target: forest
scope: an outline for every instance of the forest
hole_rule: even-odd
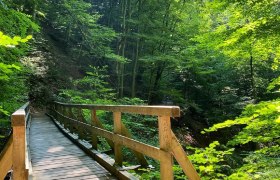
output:
[[[30,101],[34,110],[43,109],[54,101],[89,104],[156,105],[175,105],[181,107],[181,117],[172,120],[172,128],[202,179],[280,179],[280,173],[280,66],[280,0],[274,0],[68,0],[0,0],[0,150],[4,145],[11,128],[10,115],[26,101]],[[124,121],[134,131],[133,135],[148,140],[157,127],[151,118],[147,118],[140,122],[133,121],[129,116]],[[159,179],[158,163],[150,162],[154,167],[140,170],[140,179]],[[176,162],[174,166],[175,179],[187,179]]]

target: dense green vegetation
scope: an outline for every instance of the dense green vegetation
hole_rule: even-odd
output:
[[[190,155],[190,158],[203,179],[279,179],[280,134],[280,101],[279,97],[280,73],[279,65],[280,51],[280,25],[279,0],[223,0],[206,0],[202,1],[188,0],[78,0],[20,1],[0,0],[0,138],[8,134],[9,115],[25,101],[30,100],[35,107],[43,107],[53,100],[81,103],[108,104],[154,104],[179,105],[182,110],[182,118],[173,121],[173,129]],[[137,138],[149,139],[152,135],[156,135],[156,121],[152,118],[127,116],[123,120]],[[141,169],[143,179],[157,179],[160,175],[156,169]],[[179,167],[174,165],[176,179],[186,179]],[[101,118],[108,115],[100,114]],[[156,167],[156,162],[150,162]]]

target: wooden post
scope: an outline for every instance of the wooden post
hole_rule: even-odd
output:
[[[69,122],[71,122],[70,125],[70,131],[71,133],[75,132],[76,129],[77,131],[77,127],[75,122],[71,121]],[[72,111],[72,107],[67,107],[69,108],[68,111],[68,116],[73,119],[77,119],[73,113]]]
[[[77,115],[78,121],[85,123],[87,123],[86,119],[84,117],[83,113],[83,109],[79,108],[77,110]],[[86,137],[86,132],[82,127],[82,126],[78,124],[78,134],[81,140],[82,139],[86,139],[87,135]]]
[[[63,116],[61,118],[62,124],[65,129],[67,129],[65,118],[64,119],[65,113],[65,107],[63,106],[61,106],[61,113]]]
[[[121,145],[115,142],[114,143],[114,147],[115,161],[115,165],[122,166],[123,157],[122,156],[122,149]],[[121,112],[113,112],[114,126],[114,133],[117,134],[121,135],[122,131],[121,126]]]
[[[25,113],[24,109],[19,109],[21,110],[16,111],[12,116],[13,137],[13,179],[16,180],[26,180],[28,176],[28,172],[25,167],[26,151],[26,144],[25,146],[26,140],[26,130]]]
[[[97,119],[96,110],[92,110],[91,113],[91,117],[92,125],[96,127],[97,127],[98,122],[97,122],[98,120]],[[92,145],[93,149],[97,150],[98,138],[97,136],[93,131],[91,135],[92,137],[91,142],[92,140]]]
[[[77,117],[80,122],[82,122],[86,123],[87,122],[83,115],[83,109],[79,108],[78,107],[78,112]]]
[[[159,137],[160,149],[166,152],[168,152],[163,154],[162,155],[160,163],[160,178],[164,180],[173,180],[173,168],[172,170],[173,162],[173,158],[171,152],[171,144],[172,140],[171,127],[170,117],[168,116],[160,116],[158,117],[159,133]]]

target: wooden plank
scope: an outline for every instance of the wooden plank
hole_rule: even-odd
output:
[[[79,180],[86,176],[89,177],[96,177],[93,179],[98,179],[98,180],[102,178],[103,177],[108,177],[108,175],[104,174],[95,174],[97,175],[90,174],[85,172],[85,170],[81,170],[81,171],[77,173],[73,173],[72,175],[68,174],[47,174],[43,173],[33,174],[36,176],[41,177],[37,179],[35,177],[35,180],[56,180],[67,179],[65,180],[72,179]],[[114,179],[116,179],[115,177]]]
[[[98,105],[78,104],[66,104],[68,103],[55,102],[56,104],[65,106],[69,107],[85,109],[91,109],[108,111],[115,112],[132,113],[136,114],[149,115],[163,116],[176,117],[180,117],[180,108],[177,106],[143,106],[119,105]]]
[[[50,120],[46,117],[41,119],[32,120],[32,125],[30,130],[30,134],[36,134],[41,137],[39,141],[36,136],[30,136],[30,140],[31,156],[33,164],[33,179],[43,180],[46,179],[69,179],[67,178],[79,179],[83,177],[106,177],[112,175],[102,167],[91,158],[87,156],[84,152],[73,144],[72,144],[70,140],[65,137],[61,139],[61,134],[57,128],[50,128],[51,130],[45,132],[46,127],[54,126]],[[57,140],[56,136],[60,137]],[[43,122],[41,123],[35,123],[38,122]],[[42,131],[39,130],[42,129]]]
[[[115,141],[114,144],[114,150],[115,160],[115,164],[119,166],[122,166],[123,159],[122,154],[122,145]],[[120,134],[122,133],[121,118],[121,112],[115,112],[113,113],[114,125],[114,133],[116,134]]]
[[[116,177],[105,175],[107,176],[96,177],[96,175],[92,175],[88,176],[83,176],[78,178],[80,180],[117,180]],[[77,177],[73,178],[67,178],[67,180],[77,180],[77,178]]]
[[[136,180],[137,178],[125,171],[118,171],[116,167],[113,166],[115,161],[107,155],[105,154],[103,154],[95,150],[91,149],[89,149],[88,144],[81,141],[69,134],[62,126],[61,127],[55,119],[54,121],[57,126],[57,127],[61,128],[62,132],[69,138],[74,142],[89,155],[99,163],[106,169],[116,176],[120,179],[125,180]],[[84,123],[85,127],[92,127],[89,125]],[[111,133],[110,131],[109,133]]]
[[[161,179],[168,180],[173,180],[173,168],[172,170],[173,162],[173,158],[170,152],[171,152],[171,138],[172,140],[171,133],[171,126],[170,117],[168,116],[159,116],[158,119],[159,133],[159,137],[160,149],[168,153],[162,155],[160,163],[160,175]]]
[[[97,135],[111,140],[129,148],[145,155],[153,158],[157,160],[161,160],[161,156],[163,153],[163,157],[166,153],[167,152],[162,151],[158,148],[138,141],[121,135],[115,134],[109,131],[99,128],[91,126],[87,124],[81,123],[80,125],[87,129],[93,129],[94,133],[98,134]]]
[[[73,161],[61,163],[60,164],[56,163],[55,164],[53,163],[46,164],[43,166],[34,166],[34,168],[33,169],[38,172],[39,171],[44,171],[46,170],[50,172],[53,171],[59,171],[72,169],[76,169],[78,166],[83,167],[87,167],[93,170],[97,171],[97,170],[101,171],[106,172],[104,168],[103,169],[100,165],[98,166],[94,166],[94,164],[92,160],[84,161],[80,161],[76,160],[78,161]]]
[[[8,172],[12,167],[12,159],[13,155],[12,157],[13,150],[12,152],[13,142],[13,137],[11,136],[8,141],[1,153],[0,156],[0,179],[4,179]]]
[[[76,169],[64,169],[57,171],[46,171],[48,172],[36,171],[35,170],[34,175],[38,177],[43,176],[47,176],[51,179],[58,179],[63,178],[78,177],[88,175],[96,175],[97,177],[100,176],[104,176],[108,175],[108,171],[102,171],[98,170],[94,171],[90,170],[88,167],[84,166],[77,166]]]
[[[182,168],[184,172],[188,177],[191,180],[199,180],[200,178],[197,172],[192,164],[188,158],[184,150],[177,139],[174,133],[172,132],[171,131],[172,137],[172,143],[171,148],[172,146],[172,152],[175,158],[179,164]]]

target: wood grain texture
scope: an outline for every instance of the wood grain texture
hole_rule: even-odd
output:
[[[8,141],[0,155],[0,179],[4,179],[7,174],[7,173],[12,167],[12,159],[13,155],[12,157],[13,150],[12,152],[13,142],[13,137],[11,136]]]
[[[91,139],[92,143],[91,143],[93,148],[96,150],[98,149],[98,145],[97,147],[98,142],[98,138],[96,134],[94,134],[94,131],[92,131],[92,135]],[[92,110],[91,113],[91,118],[92,124],[93,126],[97,126],[98,122],[97,116],[96,114],[96,110]]]
[[[121,166],[122,166],[123,159],[122,154],[122,145],[117,142],[114,142],[114,147],[115,161],[116,165]],[[121,112],[115,112],[113,113],[114,125],[114,133],[120,135],[122,133],[121,118]]]
[[[59,102],[55,102],[56,104],[74,108],[83,109],[102,110],[106,111],[117,112],[129,113],[147,115],[151,115],[175,117],[180,117],[180,108],[177,106],[150,106],[122,105],[99,105],[79,104],[68,104]]]
[[[158,117],[159,135],[160,149],[164,151],[169,152],[171,151],[171,142],[172,138],[171,133],[171,126],[170,117],[166,116],[160,116]],[[162,154],[162,155],[160,163],[160,175],[161,179],[168,180],[172,180],[174,179],[173,174],[173,168],[172,170],[173,162],[173,158],[171,154],[170,153]]]
[[[17,125],[13,126],[13,179],[16,180],[23,180],[28,179],[28,172],[26,169],[26,133],[25,120],[25,116],[17,115],[13,114],[12,117],[12,121],[20,122],[20,120],[24,122],[22,126]]]
[[[41,117],[33,118],[31,123],[30,134],[30,151],[32,163],[33,170],[32,179],[44,180],[59,179],[77,179],[75,180],[84,179],[116,179],[106,170],[100,165],[91,158],[87,156],[84,152],[75,145],[60,132],[50,119],[46,115]]]
[[[122,166],[123,157],[122,156],[122,146],[125,146],[133,151],[142,166],[146,166],[148,165],[145,159],[145,155],[160,161],[160,169],[161,179],[167,180],[174,179],[172,165],[173,167],[173,155],[189,179],[200,179],[194,167],[187,157],[186,154],[171,129],[171,117],[176,117],[180,116],[180,111],[179,107],[173,106],[133,106],[125,105],[127,106],[119,105],[97,105],[75,104],[55,103],[58,109],[54,111],[56,117],[60,117],[57,119],[63,123],[63,119],[67,120],[86,131],[91,133],[92,138],[90,147],[97,150],[98,136],[105,137],[111,147],[114,146],[115,161],[115,165]],[[160,148],[156,147],[134,140],[129,131],[121,121],[121,117],[122,113],[132,113],[148,115],[158,115],[159,140]],[[80,109],[87,109],[91,110],[91,124],[67,117],[59,112],[60,106],[76,109],[76,111],[83,111]],[[113,112],[114,129],[113,133],[104,129],[96,114],[96,110],[104,110]]]
[[[200,180],[200,178],[197,172],[192,164],[188,158],[187,155],[182,147],[179,142],[174,133],[172,131],[172,141],[171,145],[172,149],[172,152],[175,158],[179,164],[182,168],[184,172],[188,177],[191,180]]]

